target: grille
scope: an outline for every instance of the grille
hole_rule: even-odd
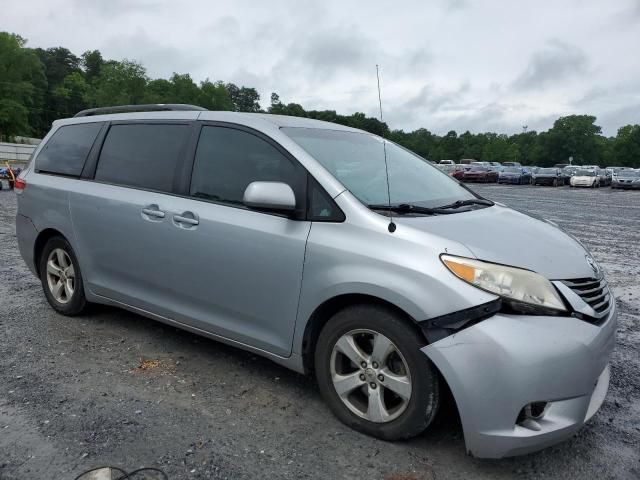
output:
[[[611,310],[612,302],[611,295],[607,286],[607,283],[604,277],[599,279],[593,278],[586,278],[567,280],[561,281],[572,290],[597,313],[596,318],[602,318]]]

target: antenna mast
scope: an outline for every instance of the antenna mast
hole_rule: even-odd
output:
[[[390,194],[389,175],[387,158],[386,149],[386,141],[383,134],[383,147],[385,167],[386,180],[387,186],[387,190],[390,224],[389,222],[388,229],[391,234],[396,230],[396,226],[393,220],[391,202]],[[379,71],[379,66],[380,65],[376,64],[376,69],[379,103],[380,121],[383,122],[382,108],[381,95],[380,80]]]

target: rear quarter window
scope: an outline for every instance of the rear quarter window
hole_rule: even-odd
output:
[[[85,162],[102,126],[102,123],[84,123],[72,125],[62,126],[56,131],[38,155],[35,161],[35,170],[39,172],[73,176],[80,176]]]
[[[94,180],[113,184],[163,192],[171,192],[177,168],[187,141],[189,132],[189,126],[185,124],[118,124],[110,127],[103,145],[100,155]]]

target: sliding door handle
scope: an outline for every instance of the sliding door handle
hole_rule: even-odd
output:
[[[176,224],[182,224],[179,226],[195,226],[199,224],[199,220],[197,215],[191,212],[187,211],[179,215],[173,215],[173,219]]]

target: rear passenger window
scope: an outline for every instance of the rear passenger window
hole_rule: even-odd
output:
[[[59,127],[38,155],[36,162],[36,171],[47,173],[75,176],[80,176],[89,152],[103,124],[99,123],[84,123]]]
[[[223,127],[203,126],[197,149],[191,184],[191,195],[211,200],[234,204],[242,204],[245,190],[250,183],[256,181],[275,181],[287,183],[298,194],[301,171],[272,145],[255,135],[241,130]]]
[[[171,192],[177,167],[187,141],[189,129],[189,125],[167,124],[123,124],[111,126],[104,141],[100,155],[95,176],[97,181],[166,192]]]

